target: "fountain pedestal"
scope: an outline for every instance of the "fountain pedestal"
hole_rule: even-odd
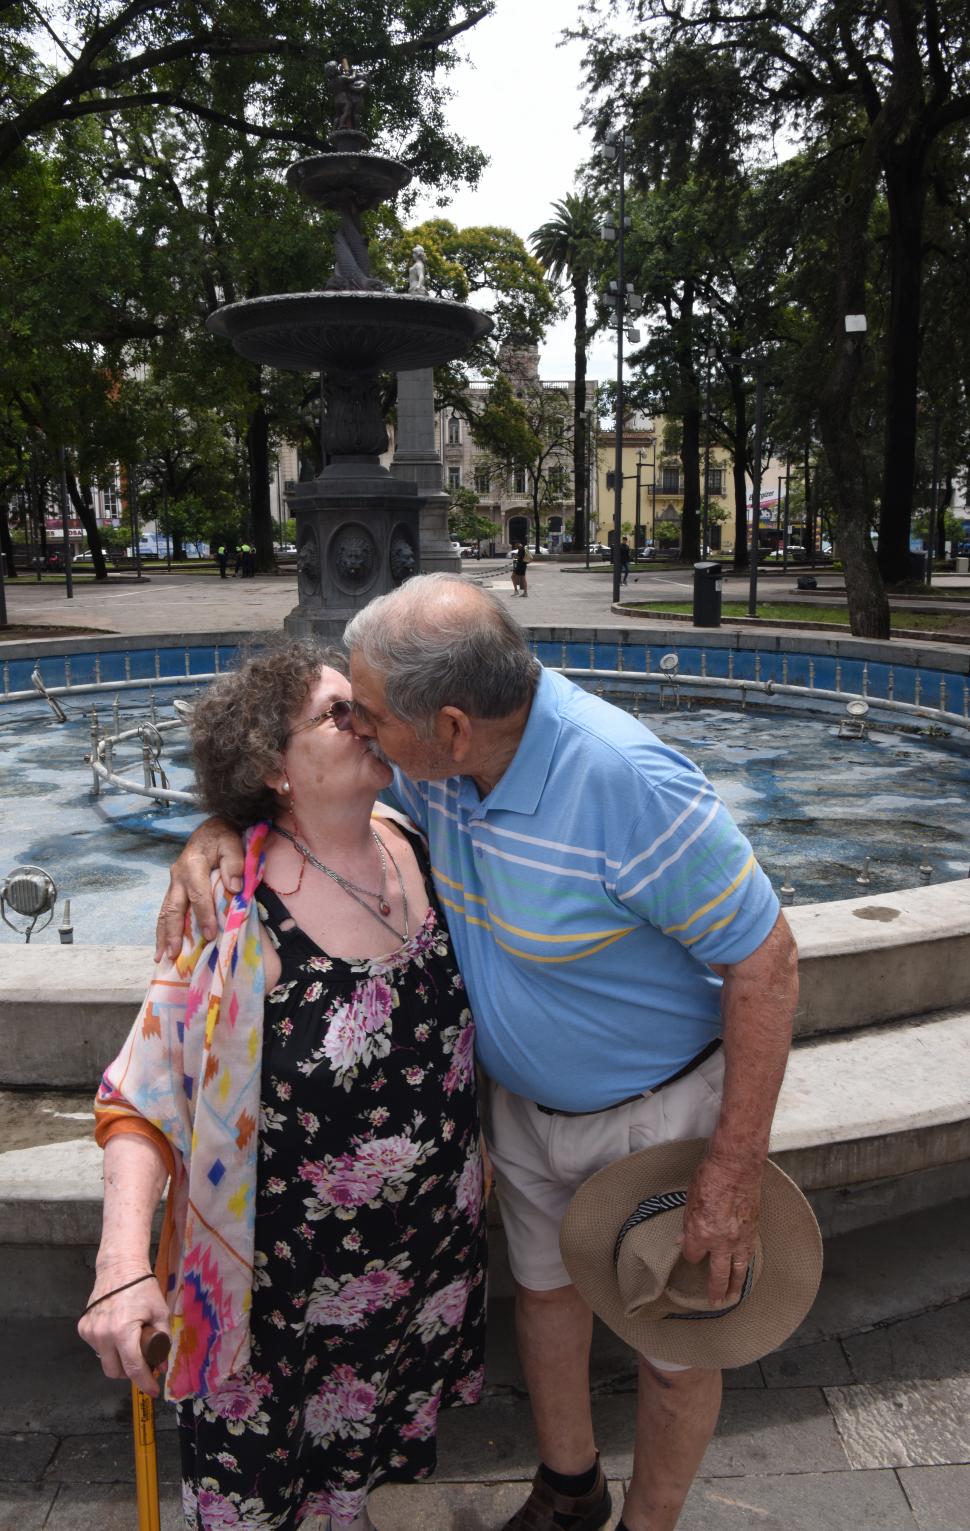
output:
[[[298,604],[283,621],[286,632],[296,637],[315,637],[326,643],[339,644],[346,624],[366,602],[396,587],[421,567],[419,519],[423,502],[414,484],[398,481],[378,465],[333,464],[316,480],[292,485],[286,493],[287,508],[297,521]]]
[[[427,507],[433,553],[441,555],[447,542],[447,502],[433,445],[433,367],[463,355],[492,329],[491,319],[458,303],[427,295],[421,263],[421,280],[406,294],[390,292],[372,273],[362,217],[407,185],[411,173],[405,164],[371,152],[357,120],[367,73],[342,62],[327,67],[339,86],[331,152],[301,160],[289,168],[286,181],[310,200],[341,214],[341,225],[335,237],[333,272],[323,290],[261,297],[225,305],[209,317],[208,328],[229,340],[240,355],[261,365],[323,373],[324,437],[328,464],[317,479],[288,486],[286,504],[297,523],[298,606],[284,619],[287,633],[339,642],[347,622],[368,601],[391,590],[421,569],[419,524],[422,509]],[[381,406],[380,374],[392,371],[421,376],[420,389],[404,389],[403,434],[393,476],[379,461],[389,444]]]

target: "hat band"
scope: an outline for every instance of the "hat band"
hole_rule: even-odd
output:
[[[688,1197],[687,1192],[678,1190],[659,1194],[642,1200],[621,1227],[614,1244],[613,1257],[614,1269],[618,1266],[620,1252],[624,1239],[633,1229],[661,1213],[679,1209],[686,1205]],[[687,1320],[720,1318],[733,1311],[743,1303],[750,1294],[754,1271],[754,1258],[748,1262],[745,1280],[737,1302],[721,1309],[699,1310],[688,1312],[671,1312],[663,1315],[663,1319]]]
[[[679,1320],[714,1319],[722,1317],[732,1312],[744,1302],[750,1293],[753,1280],[754,1262],[753,1258],[748,1264],[744,1283],[737,1302],[721,1309],[704,1311],[698,1310],[687,1312],[670,1312],[663,1315],[664,1320],[670,1319]]]
[[[618,1265],[619,1255],[623,1241],[630,1231],[644,1222],[650,1220],[660,1213],[678,1209],[687,1204],[687,1191],[673,1191],[650,1197],[639,1203],[636,1209],[626,1220],[620,1229],[615,1242],[613,1253],[614,1268]]]

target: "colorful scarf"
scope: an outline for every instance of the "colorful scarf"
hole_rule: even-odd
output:
[[[230,895],[214,873],[213,886],[220,932],[216,941],[203,941],[194,922],[187,919],[182,950],[174,962],[166,957],[158,964],[141,1010],[119,1055],[106,1070],[96,1099],[97,1139],[102,1146],[113,1131],[157,1129],[163,1136],[172,1160],[167,1225],[176,1258],[169,1263],[166,1285],[173,1339],[164,1392],[172,1400],[208,1394],[247,1363],[250,1351],[249,1316],[252,1298],[258,1134],[265,983],[255,891],[261,879],[268,823],[248,831],[242,893]]]

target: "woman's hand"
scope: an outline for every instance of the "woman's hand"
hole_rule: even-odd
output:
[[[233,893],[241,890],[244,859],[242,840],[237,831],[220,819],[214,817],[208,819],[195,830],[171,870],[169,887],[163,901],[156,929],[156,962],[166,953],[172,959],[178,956],[182,944],[186,912],[191,906],[203,937],[212,941],[218,933],[210,880],[212,870],[218,867],[225,888]]]
[[[93,1349],[100,1360],[104,1375],[113,1379],[130,1378],[147,1396],[158,1397],[160,1389],[142,1354],[141,1345],[142,1333],[145,1326],[168,1333],[169,1320],[166,1302],[154,1275],[122,1291],[114,1290],[146,1273],[147,1263],[144,1258],[128,1266],[117,1266],[99,1273],[89,1298],[89,1304],[97,1303],[78,1322],[78,1334]],[[109,1291],[116,1294],[98,1302]]]

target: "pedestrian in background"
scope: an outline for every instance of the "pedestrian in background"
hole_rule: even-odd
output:
[[[216,554],[220,573],[220,578],[227,579],[228,550],[225,544],[218,546]]]

